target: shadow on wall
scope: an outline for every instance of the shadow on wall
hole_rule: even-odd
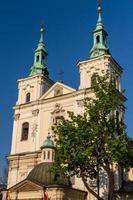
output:
[[[108,193],[108,177],[106,171],[102,170],[101,169],[99,173],[100,187],[100,197],[104,198],[102,199],[107,199]],[[89,184],[92,189],[97,193],[97,179],[92,179],[94,180],[89,179]]]

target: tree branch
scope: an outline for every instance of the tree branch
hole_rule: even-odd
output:
[[[93,192],[95,191],[91,189],[89,185],[88,185],[85,177],[84,176],[80,176],[82,177],[82,180],[87,190],[93,195],[94,195],[94,197],[98,198],[98,197],[97,193]],[[103,200],[104,199],[100,197],[99,200]]]

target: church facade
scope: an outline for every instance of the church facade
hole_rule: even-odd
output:
[[[81,180],[75,177],[71,186],[68,181],[63,177],[59,177],[59,181],[48,171],[48,167],[54,162],[55,149],[55,145],[49,135],[53,135],[52,126],[57,124],[61,116],[68,118],[67,111],[71,111],[77,114],[82,114],[84,111],[84,106],[83,102],[86,97],[93,97],[93,94],[91,90],[91,82],[92,76],[96,73],[103,75],[109,72],[113,76],[118,90],[121,91],[121,82],[122,68],[112,56],[107,45],[107,32],[105,31],[101,16],[101,6],[98,10],[99,15],[96,27],[93,33],[93,46],[90,52],[90,56],[89,58],[78,63],[80,78],[80,85],[78,90],[67,85],[61,82],[55,82],[50,79],[47,63],[47,53],[43,37],[44,33],[43,27],[40,29],[41,35],[38,45],[34,52],[34,63],[30,70],[29,76],[18,80],[18,98],[15,106],[14,107],[14,115],[13,130],[11,151],[8,157],[9,162],[8,185],[8,191],[10,194],[10,199],[42,199],[42,192],[46,192],[49,199],[52,200],[91,200],[96,199],[90,194],[88,194]],[[121,183],[118,172],[115,176],[116,190],[121,189]],[[108,185],[106,183],[101,190],[101,196],[107,189]],[[130,181],[133,180],[132,174],[133,174],[131,169],[130,176],[126,178]],[[125,199],[125,197],[130,200],[130,195],[126,196],[122,193],[123,197],[117,199]]]

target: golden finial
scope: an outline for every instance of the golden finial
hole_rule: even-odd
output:
[[[44,26],[42,25],[40,29],[40,31],[42,34],[45,30],[44,31]]]
[[[98,0],[98,10],[97,8],[99,14],[100,13],[102,12],[101,1],[102,0]]]

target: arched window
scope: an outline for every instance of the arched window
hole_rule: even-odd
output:
[[[55,152],[52,152],[52,159],[54,162],[55,156]]]
[[[105,44],[105,36],[103,36],[103,41]]]
[[[26,122],[22,124],[22,130],[21,141],[28,140],[29,127],[29,123],[27,122]]]
[[[47,158],[49,161],[50,157],[50,151],[48,151]]]
[[[120,115],[119,111],[116,111],[116,122],[117,132],[119,135],[120,129],[119,131],[120,125],[119,127],[120,123],[119,125],[120,121]]]
[[[99,43],[100,43],[100,38],[99,34],[96,38],[96,42]]]
[[[45,62],[45,57],[42,53],[41,62],[43,65]]]
[[[46,157],[46,152],[44,150],[44,155],[43,156],[45,161]]]
[[[36,58],[36,62],[39,62],[39,57],[41,56],[37,55]]]
[[[116,89],[119,90],[120,90],[120,89],[119,76],[116,76],[116,84],[115,82],[116,86]]]
[[[30,101],[31,94],[29,93],[27,93],[26,96],[26,103],[29,103]]]
[[[42,56],[42,60],[44,61],[45,60],[45,56],[43,54]]]

